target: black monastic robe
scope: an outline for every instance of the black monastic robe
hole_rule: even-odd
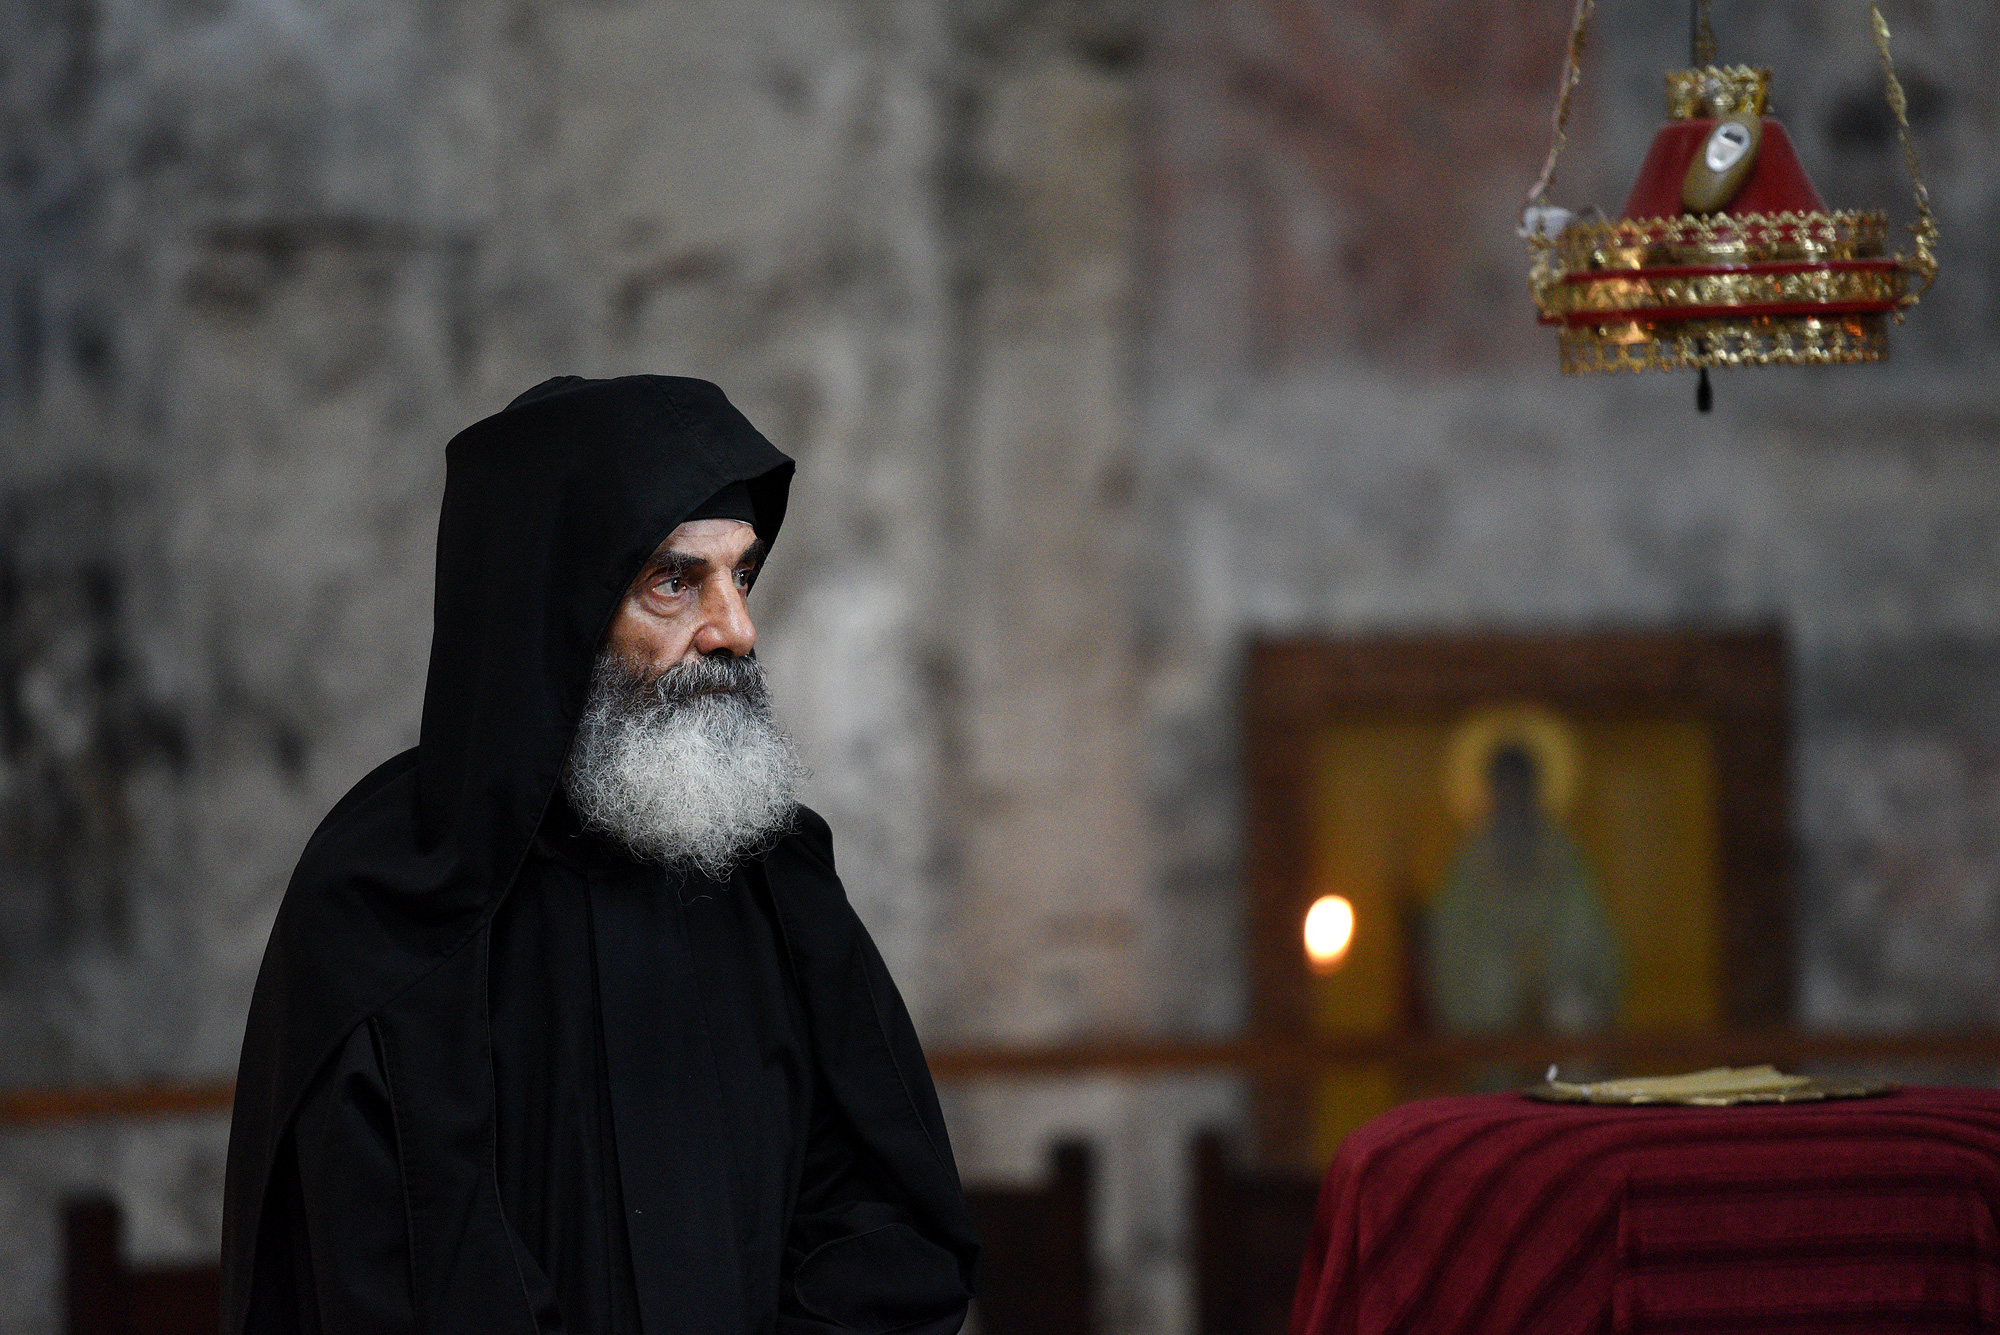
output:
[[[452,442],[440,543],[438,622],[422,744],[363,780],[314,835],[278,918],[246,1037],[225,1201],[225,1332],[552,1331],[652,1335],[871,1332],[948,1335],[964,1318],[975,1252],[941,1119],[906,1012],[833,871],[830,831],[808,810],[794,833],[720,882],[644,863],[580,828],[553,784],[602,631],[641,559],[710,493],[748,481],[767,542],[781,523],[790,465],[702,382],[648,378],[546,385]]]

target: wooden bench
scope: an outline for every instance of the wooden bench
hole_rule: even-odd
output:
[[[1051,1175],[1046,1185],[1027,1187],[970,1187],[965,1196],[983,1247],[977,1279],[977,1318],[980,1335],[1089,1335],[1092,1329],[1093,1279],[1090,1250],[1090,1151],[1085,1144],[1070,1142],[1056,1146],[1050,1155]]]
[[[1211,1131],[1200,1134],[1193,1144],[1193,1267],[1199,1335],[1285,1335],[1318,1196],[1319,1179],[1302,1173],[1261,1172],[1238,1169],[1221,1134]]]
[[[978,1298],[982,1335],[1090,1335],[1093,1296],[1090,1251],[1090,1151],[1080,1143],[1065,1143],[1051,1153],[1051,1179],[1044,1185],[1028,1187],[974,1187],[967,1191],[968,1204],[983,1243]],[[73,1198],[63,1208],[68,1335],[213,1335],[220,1323],[218,1265],[132,1266],[124,1259],[120,1207],[106,1195]]]
[[[122,1214],[117,1204],[109,1197],[95,1194],[71,1199],[62,1208],[67,1335],[214,1335],[220,1326],[220,1264],[133,1266],[126,1261],[122,1245]]]

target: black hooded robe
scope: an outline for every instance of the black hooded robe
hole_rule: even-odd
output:
[[[333,809],[307,846],[274,926],[246,1031],[230,1145],[223,1242],[225,1335],[420,1331],[688,1335],[950,1334],[964,1318],[976,1250],[929,1075],[900,997],[839,885],[825,822],[803,810],[794,832],[721,883],[639,862],[578,827],[557,786],[592,664],[629,580],[674,527],[725,486],[747,483],[761,538],[776,537],[792,467],[707,383],[660,376],[544,384],[451,442],[440,528],[435,632],[420,744],[367,776]]]

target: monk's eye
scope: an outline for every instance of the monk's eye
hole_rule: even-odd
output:
[[[755,571],[754,567],[741,567],[734,572],[735,586],[741,591],[747,592],[751,586]]]
[[[684,577],[676,573],[664,575],[656,586],[656,590],[664,595],[673,596],[680,594],[684,588]]]

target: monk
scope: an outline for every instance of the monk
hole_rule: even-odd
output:
[[[903,1002],[841,888],[828,824],[797,801],[804,768],[772,712],[755,652],[751,594],[782,527],[793,468],[712,385],[691,379],[549,380],[451,441],[439,531],[434,634],[419,743],[362,779],[328,814],[306,847],[274,926],[247,1025],[230,1143],[224,1233],[225,1334],[463,1332],[467,1335],[834,1335],[835,1331],[951,1335],[965,1318],[976,1250],[935,1093]]]

